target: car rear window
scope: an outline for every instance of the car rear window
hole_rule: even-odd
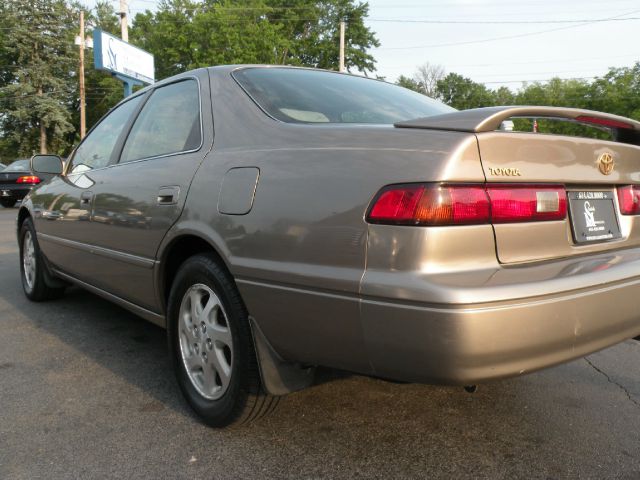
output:
[[[29,171],[30,169],[30,160],[26,159],[22,159],[24,160],[18,160],[13,162],[6,167],[5,172],[9,172],[13,171],[18,172]]]
[[[426,96],[392,84],[368,78],[323,71],[289,68],[246,68],[234,72],[233,76],[252,98],[266,113],[279,120],[290,123],[356,123],[389,124],[401,121],[447,113],[456,110]]]

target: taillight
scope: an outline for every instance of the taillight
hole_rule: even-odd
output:
[[[507,223],[541,221],[562,220],[566,217],[567,209],[566,193],[563,187],[551,186],[513,186],[501,185],[499,186],[488,186],[487,191],[491,204],[491,215],[492,223]]]
[[[371,209],[367,218],[370,223],[425,225],[439,225],[472,224],[487,223],[489,216],[489,202],[482,186],[448,186],[417,184],[410,185],[396,185],[387,187],[380,192]]]
[[[462,225],[496,223],[506,223],[563,220],[567,212],[567,202],[565,188],[560,186],[510,185],[452,185],[422,184],[407,184],[384,187],[377,195],[367,216],[367,222],[381,224],[412,225]]]
[[[16,181],[16,183],[23,184],[37,184],[41,182],[41,179],[36,176],[31,175],[27,176],[23,176],[19,177]]]
[[[626,215],[636,215],[640,214],[640,186],[636,186],[629,185],[617,188],[618,200],[621,214]]]
[[[370,221],[375,222],[408,223],[413,223],[415,216],[417,205],[425,189],[425,185],[412,185],[408,186],[400,186],[388,187],[381,191],[370,212],[368,217]]]

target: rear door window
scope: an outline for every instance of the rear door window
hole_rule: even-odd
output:
[[[158,88],[154,91],[137,118],[125,143],[121,156],[120,163],[189,151],[197,150],[202,143],[199,90],[197,82],[193,80],[185,80]]]

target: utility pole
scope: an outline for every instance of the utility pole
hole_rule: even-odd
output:
[[[128,18],[127,14],[128,10],[128,3],[127,5],[128,0],[120,0],[120,7],[121,29],[121,37],[123,41],[128,42]]]
[[[339,62],[339,72],[345,72],[345,57],[344,59],[345,53],[345,22],[341,20],[340,25],[340,39]]]
[[[80,10],[80,31],[79,35],[80,39],[79,46],[79,57],[80,61],[79,66],[79,82],[80,104],[80,139],[84,139],[86,132],[86,116],[85,93],[84,55],[85,43],[84,20],[84,11]]]

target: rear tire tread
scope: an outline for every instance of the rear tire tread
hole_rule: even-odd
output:
[[[248,319],[248,312],[233,280],[230,275],[218,262],[212,254],[198,254],[185,261],[178,271],[171,291],[169,303],[174,306],[180,300],[175,297],[181,293],[174,286],[181,284],[187,268],[194,268],[196,264],[204,268],[207,278],[217,281],[221,287],[222,292],[215,292],[222,298],[226,298],[229,304],[228,316],[238,323],[236,331],[240,343],[248,348],[238,350],[238,354],[245,353],[244,361],[246,376],[240,388],[239,399],[234,405],[229,415],[221,422],[201,415],[204,421],[212,426],[230,429],[249,424],[261,418],[272,411],[280,398],[269,394],[263,389],[259,371],[259,367],[253,344],[253,340]],[[171,309],[171,321],[173,322],[173,309]],[[170,339],[173,348],[174,340]],[[193,402],[187,397],[193,407]]]
[[[59,298],[65,293],[65,287],[52,287],[47,284],[45,268],[46,264],[38,243],[35,228],[30,217],[27,217],[21,225],[19,239],[21,278],[25,294],[31,301],[40,302]],[[23,262],[22,263],[23,253],[23,244],[24,236],[28,230],[31,234],[32,240],[34,245],[36,258],[36,275],[34,281],[33,287],[30,292],[25,284]]]

